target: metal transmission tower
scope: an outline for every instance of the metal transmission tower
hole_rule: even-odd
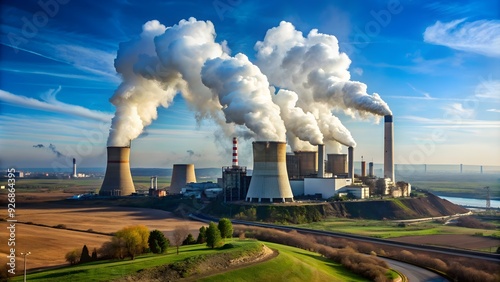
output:
[[[490,187],[488,186],[483,188],[487,190],[486,201],[486,209],[490,209],[491,205],[490,200]]]

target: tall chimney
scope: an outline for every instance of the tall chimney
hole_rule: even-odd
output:
[[[324,144],[319,144],[318,147],[318,172],[317,177],[320,178],[324,178],[325,174],[325,163],[324,159],[325,157]]]
[[[73,158],[73,170],[72,177],[75,178],[77,177],[76,166],[76,160],[77,159]]]
[[[364,177],[366,176],[366,163],[367,162],[363,161],[361,163],[361,176]]]
[[[189,183],[196,182],[196,178],[195,173],[194,164],[174,164],[172,174],[171,180],[171,184],[169,190],[169,194],[180,194],[181,190],[185,185]]]
[[[135,193],[135,189],[131,174],[129,161],[130,153],[130,147],[107,147],[107,159],[108,157],[106,172],[99,194],[107,196],[127,196]]]
[[[394,163],[394,155],[393,153],[394,149],[393,138],[394,140],[393,125],[393,115],[387,115],[383,117],[385,121],[384,126],[385,131],[384,132],[384,178],[390,178],[395,184]]]
[[[374,164],[373,162],[369,162],[369,177],[374,177]]]
[[[246,198],[247,202],[293,202],[293,195],[288,177],[286,166],[286,142],[261,141],[253,142],[253,157],[254,163],[252,176]]]
[[[238,167],[238,162],[237,145],[237,138],[235,137],[233,137],[233,151],[232,166],[234,167]]]
[[[154,189],[154,179],[155,177],[154,176],[150,178],[150,189]]]
[[[354,179],[354,156],[353,147],[351,146],[349,147],[348,148],[348,178]]]

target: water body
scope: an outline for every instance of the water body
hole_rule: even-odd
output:
[[[484,199],[463,198],[459,197],[452,197],[438,196],[441,198],[449,201],[455,204],[463,206],[484,207],[486,207],[486,200]],[[500,208],[500,200],[490,200],[491,209],[492,208]]]

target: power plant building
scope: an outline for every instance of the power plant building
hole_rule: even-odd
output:
[[[253,142],[253,157],[254,163],[253,172],[246,198],[248,202],[270,203],[281,202],[293,202],[293,195],[288,176],[286,166],[286,142],[264,141]]]
[[[229,167],[222,167],[222,185],[224,196],[224,202],[231,201],[236,201],[245,200],[247,194],[250,181],[250,177],[247,174],[247,168],[238,166],[234,167],[233,166]]]
[[[100,190],[98,195],[105,196],[126,196],[131,195],[136,192],[135,189],[131,174],[129,161],[130,153],[130,147],[115,147],[111,146],[107,148],[107,164],[105,176]]]
[[[293,155],[291,154],[287,154],[286,157],[287,172],[290,179],[302,179],[306,177],[316,176],[318,171],[318,160],[317,162],[318,153],[315,151],[295,151]]]

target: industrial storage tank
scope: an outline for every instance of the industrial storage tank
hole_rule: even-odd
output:
[[[327,164],[326,171],[333,174],[334,175],[348,175],[347,154],[328,154]]]
[[[169,190],[169,194],[180,194],[182,188],[186,186],[186,184],[196,182],[196,178],[195,173],[194,164],[174,164],[172,173],[171,184]]]
[[[293,195],[288,177],[286,166],[286,142],[264,141],[253,142],[253,157],[254,163],[253,172],[246,198],[246,201],[253,202],[266,202],[270,203],[277,202],[293,202]]]
[[[111,146],[107,148],[107,164],[105,176],[100,190],[98,195],[107,196],[127,196],[136,192],[135,189],[131,174],[129,161],[130,153],[130,147],[115,147]]]
[[[310,176],[314,176],[317,174],[318,168],[318,155],[317,151],[295,151],[294,153],[297,158],[298,162],[298,166],[299,178],[302,178]]]

